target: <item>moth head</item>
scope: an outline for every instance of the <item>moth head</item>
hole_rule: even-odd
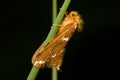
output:
[[[77,31],[82,32],[83,28],[83,24],[84,24],[83,20],[80,14],[76,11],[72,11],[68,14],[76,21],[77,25]]]

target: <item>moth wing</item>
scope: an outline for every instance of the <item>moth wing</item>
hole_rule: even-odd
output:
[[[62,62],[61,63],[63,56],[63,55],[61,51],[62,51],[68,42],[72,35],[75,31],[76,24],[75,23],[71,23],[73,24],[70,24],[64,27],[63,30],[63,31],[57,33],[55,37],[44,47],[40,47],[35,53],[32,58],[32,63],[35,67],[39,68],[43,67],[42,68],[46,66],[49,67],[55,66],[58,67]],[[55,56],[57,57],[52,57]]]

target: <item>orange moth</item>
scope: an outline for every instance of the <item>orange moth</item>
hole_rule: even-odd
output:
[[[67,15],[66,16],[62,22],[58,27],[59,27],[59,29],[57,33],[53,39],[46,45],[43,48],[42,46],[39,48],[38,49],[35,53],[32,58],[32,63],[35,67],[40,68],[48,67],[49,68],[56,67],[59,71],[61,66],[62,65],[64,53],[64,49],[66,45],[70,39],[73,34],[76,30],[81,32],[83,28],[83,21],[81,17],[78,13],[79,12],[73,11],[72,11]]]

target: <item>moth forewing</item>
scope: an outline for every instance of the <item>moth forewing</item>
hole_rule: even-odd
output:
[[[76,30],[77,28],[80,32],[83,28],[82,26],[83,24],[83,20],[82,20],[80,15],[75,11],[71,11],[64,19],[60,26],[60,27],[58,32],[52,40],[45,46],[40,49],[39,48],[33,56],[32,61],[32,63],[33,65],[38,68],[41,68],[45,67],[45,66],[50,68],[55,67],[59,70],[59,68],[62,64],[62,60],[64,55],[62,51],[63,51],[68,42],[73,34]]]
[[[60,68],[63,62],[64,53],[64,49],[62,49],[62,50],[57,53],[58,54],[53,54],[50,59],[46,66],[49,68],[56,67],[58,71],[59,69],[60,71]]]

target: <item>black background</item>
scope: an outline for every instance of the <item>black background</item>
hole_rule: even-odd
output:
[[[116,0],[110,1],[100,0],[95,1],[87,0],[72,0],[67,11],[70,12],[71,10],[75,10],[79,12],[82,16],[84,20],[84,28],[83,32],[79,33],[76,32],[71,39],[66,47],[66,51],[63,63],[61,72],[59,72],[59,80],[87,80],[89,79],[96,80],[100,79],[105,80],[115,80],[114,72],[115,70],[114,68],[115,64],[114,62],[118,52],[119,48],[119,43],[118,45],[119,39],[119,18],[118,18],[120,13],[119,8],[119,2],[114,1]],[[10,79],[15,80],[26,80],[27,77],[32,67],[31,60],[31,58],[34,53],[39,46],[45,39],[48,33],[49,33],[50,27],[52,24],[52,1],[50,0],[11,0],[8,2],[1,2],[1,4],[5,3],[5,5],[1,5],[1,14],[2,12],[1,19],[1,39],[0,70],[0,80],[6,80]],[[51,69],[45,68],[41,70],[40,70],[36,80],[51,80]],[[58,0],[58,11],[61,6],[64,0]]]

